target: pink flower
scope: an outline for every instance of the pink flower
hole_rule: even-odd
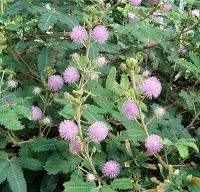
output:
[[[122,111],[124,115],[127,119],[131,120],[135,118],[139,115],[139,111],[137,105],[133,100],[131,100],[124,102],[124,103],[122,107]]]
[[[120,171],[120,164],[113,160],[111,160],[107,161],[104,165],[103,164],[102,171],[104,175],[105,176],[112,179],[113,178],[117,177],[119,175]]]
[[[73,67],[67,67],[65,70],[63,76],[64,74],[64,79],[66,83],[71,84],[79,80],[80,76],[80,75],[77,69]]]
[[[60,137],[64,139],[65,140],[69,140],[74,139],[75,136],[78,135],[78,128],[77,126],[73,121],[69,120],[65,120],[61,122],[59,126],[59,131]]]
[[[143,81],[142,85],[142,89],[143,95],[150,99],[156,98],[160,95],[162,88],[160,81],[155,77],[151,76],[153,77],[149,77]]]
[[[81,26],[75,26],[72,30],[70,36],[71,34],[71,39],[72,39],[74,43],[82,43],[88,39],[88,34],[85,28]]]
[[[72,139],[69,144],[69,148],[71,153],[74,154],[80,154],[81,150],[81,144],[77,141],[74,139]]]
[[[154,5],[158,4],[160,0],[148,0],[148,2],[150,5]]]
[[[92,32],[92,36],[94,40],[95,41],[99,43],[100,44],[104,44],[107,40],[109,36],[109,34],[106,27],[102,25],[99,25],[95,27]]]
[[[148,152],[152,153],[156,153],[161,151],[163,147],[163,141],[161,137],[157,135],[153,134],[149,136],[148,136],[146,140],[145,146]]]
[[[42,116],[42,112],[40,108],[36,106],[32,106],[32,120],[35,121],[41,120]]]
[[[192,16],[200,17],[199,16],[199,10],[192,10]]]
[[[165,11],[169,11],[171,9],[171,5],[172,4],[168,3],[165,2],[161,4],[161,8]]]
[[[96,122],[91,125],[90,125],[88,130],[90,138],[95,141],[98,142],[102,141],[103,140],[107,137],[108,133],[108,128],[106,124],[102,122],[96,121],[98,122]]]
[[[51,90],[55,92],[59,91],[63,86],[64,83],[62,77],[58,75],[53,75],[49,77],[48,82],[48,86],[49,90]]]
[[[136,16],[134,13],[130,12],[128,12],[128,18],[130,19],[134,19]]]
[[[129,0],[131,5],[136,6],[140,5],[142,1],[143,0]]]

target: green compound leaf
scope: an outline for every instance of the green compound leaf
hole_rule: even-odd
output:
[[[53,54],[51,50],[46,48],[44,48],[40,53],[38,58],[39,70],[40,75],[44,76],[45,74],[45,70],[48,66],[49,67],[53,66]]]
[[[27,187],[25,179],[23,174],[22,169],[15,161],[15,157],[14,157],[9,161],[9,165],[7,171],[7,178],[10,186],[13,192],[27,192]]]
[[[0,152],[0,183],[4,182],[7,176],[7,172],[9,164],[7,155],[5,154],[7,153]]]
[[[31,158],[21,157],[17,157],[12,161],[19,164],[17,165],[19,165],[24,168],[35,171],[40,170],[42,170],[43,169],[42,164],[39,160]]]
[[[115,180],[111,182],[111,186],[112,188],[118,190],[116,189],[120,190],[124,190],[131,189],[134,187],[131,179],[127,178],[122,178],[118,179],[115,179]]]
[[[78,181],[72,181],[68,182],[65,182],[64,185],[65,189],[64,192],[88,192],[96,187],[95,183],[93,182],[87,182],[89,183]]]
[[[22,130],[24,127],[18,119],[17,112],[16,114],[15,110],[8,108],[10,107],[2,106],[1,104],[0,108],[0,112],[1,116],[0,120],[0,124],[4,125],[5,127],[6,128],[10,130],[16,131],[17,130]]]
[[[56,23],[57,19],[57,18],[54,12],[47,12],[45,13],[44,13],[39,21],[38,26],[42,31],[49,31],[50,28]]]

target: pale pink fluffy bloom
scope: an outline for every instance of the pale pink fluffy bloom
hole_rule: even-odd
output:
[[[152,76],[153,77],[149,77],[143,81],[142,85],[142,89],[143,95],[150,99],[156,98],[160,95],[162,88],[161,83],[157,78]]]
[[[96,179],[95,175],[91,173],[87,173],[86,176],[86,181],[91,182],[96,180]]]
[[[131,100],[124,102],[124,103],[122,107],[122,111],[124,115],[127,119],[131,120],[135,118],[139,115],[139,111],[137,105],[133,100]]]
[[[161,151],[163,147],[163,141],[161,137],[157,135],[153,134],[149,136],[148,136],[145,143],[145,146],[148,152],[152,153],[156,153]]]
[[[36,106],[32,106],[32,120],[35,121],[41,120],[42,116],[42,112],[40,108]]]
[[[70,140],[75,138],[75,137],[78,133],[78,128],[76,124],[71,120],[65,120],[61,122],[59,126],[59,131],[60,137],[64,139],[65,140]]]
[[[59,91],[63,86],[64,84],[64,82],[61,76],[57,75],[53,75],[49,77],[48,82],[48,86],[49,90],[51,90],[55,92]]]
[[[69,149],[72,154],[80,154],[81,152],[81,145],[77,140],[73,139],[72,139],[69,144]]]
[[[200,17],[199,16],[199,10],[192,10],[192,16]]]
[[[129,0],[131,5],[136,6],[140,5],[142,1],[143,0]]]
[[[90,138],[95,141],[98,142],[102,141],[107,137],[108,133],[108,128],[106,124],[102,122],[98,121],[89,126],[88,130]]]
[[[171,9],[171,5],[172,4],[168,3],[165,2],[161,4],[161,8],[165,11],[169,11]]]
[[[85,28],[81,26],[75,26],[72,30],[70,34],[71,38],[72,39],[74,43],[82,43],[88,39],[88,34]]]
[[[120,172],[120,164],[113,160],[111,160],[107,161],[104,165],[103,164],[102,171],[104,175],[105,176],[112,179],[118,176]]]
[[[80,76],[80,75],[77,69],[73,67],[67,67],[65,70],[63,76],[64,74],[64,79],[66,83],[71,84],[79,80]]]
[[[154,5],[158,4],[160,0],[148,0],[148,2],[150,5]]]
[[[104,44],[107,40],[109,36],[109,35],[108,31],[106,27],[102,25],[99,25],[95,27],[92,32],[92,36],[94,40],[95,41],[99,43],[100,44]]]

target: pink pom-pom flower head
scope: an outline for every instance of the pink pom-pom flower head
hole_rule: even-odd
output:
[[[61,122],[59,126],[59,131],[60,137],[64,139],[65,140],[70,140],[75,138],[75,137],[78,133],[78,129],[77,125],[72,121],[70,120],[65,120]]]
[[[161,151],[163,147],[163,141],[161,137],[157,135],[153,134],[149,136],[148,136],[146,140],[145,145],[146,148],[149,153],[156,153]]]
[[[142,1],[143,0],[129,0],[131,5],[136,6],[140,5]]]
[[[74,43],[78,43],[78,44],[82,43],[88,39],[88,34],[85,28],[81,26],[75,26],[72,30],[70,34],[71,38]]]
[[[200,17],[199,16],[199,10],[192,10],[192,16]]]
[[[111,160],[107,161],[103,166],[102,169],[103,175],[111,179],[112,179],[118,176],[120,172],[120,164],[113,160]]]
[[[89,137],[93,140],[97,142],[103,141],[107,136],[108,134],[108,128],[106,124],[102,122],[98,121],[89,126],[88,130],[89,134]]]
[[[77,140],[73,139],[71,141],[70,139],[69,148],[70,152],[73,154],[80,154],[81,152],[81,145]]]
[[[171,9],[171,5],[172,4],[168,3],[165,2],[161,4],[161,8],[165,11],[169,11]]]
[[[59,91],[63,86],[64,84],[64,82],[61,76],[59,75],[53,75],[49,77],[47,85],[48,85],[49,90],[51,90],[55,92]]]
[[[64,79],[66,83],[71,84],[79,80],[80,76],[80,75],[77,69],[73,67],[67,67],[65,70],[63,76],[64,74]]]
[[[153,77],[149,77],[143,81],[142,85],[141,89],[142,88],[143,95],[150,99],[156,98],[160,95],[162,88],[160,81],[155,77],[151,76]]]
[[[148,2],[150,5],[154,5],[158,4],[160,0],[148,0]]]
[[[131,120],[135,118],[139,115],[139,111],[137,105],[133,100],[131,100],[124,102],[124,103],[122,107],[122,111],[124,115],[127,119]]]
[[[95,42],[98,42],[100,44],[104,44],[107,40],[109,36],[109,33],[106,27],[102,25],[99,25],[95,27],[92,32],[92,36]]]
[[[32,106],[32,119],[33,121],[37,121],[42,119],[42,112],[40,108],[36,106]]]

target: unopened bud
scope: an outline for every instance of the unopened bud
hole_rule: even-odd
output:
[[[97,61],[96,62],[97,66],[100,68],[107,64],[107,62],[105,57],[98,57]]]
[[[120,65],[120,69],[123,73],[125,71],[127,67],[125,63],[121,63]]]
[[[95,175],[91,174],[93,173],[88,173],[86,176],[86,180],[90,182],[97,180],[96,179]]]
[[[155,109],[154,113],[156,117],[160,117],[164,115],[165,111],[164,108],[160,107],[160,108]]]
[[[90,71],[88,74],[88,76],[89,76],[91,80],[95,80],[98,79],[98,73],[94,71]]]
[[[8,88],[12,90],[12,89],[16,89],[16,88],[18,84],[19,83],[15,80],[9,80],[7,83]]]
[[[40,87],[34,87],[33,92],[33,94],[37,96],[41,94],[41,90],[42,91]]]
[[[147,78],[148,77],[151,75],[151,72],[147,70],[145,70],[142,74],[143,76]]]
[[[80,55],[77,53],[75,53],[71,55],[72,61],[75,62],[79,62],[80,58]]]
[[[51,124],[51,119],[48,117],[44,117],[42,121],[43,124],[47,126],[50,126]]]
[[[72,99],[74,97],[72,95],[67,92],[64,92],[64,98],[68,100]]]

